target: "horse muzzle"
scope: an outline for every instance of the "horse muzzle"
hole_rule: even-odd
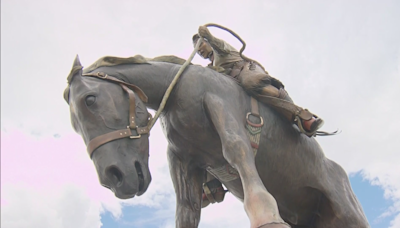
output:
[[[148,147],[143,147],[143,149],[138,152],[133,151],[128,147],[124,145],[110,143],[104,145],[93,154],[92,160],[94,163],[99,179],[101,185],[113,191],[116,197],[122,199],[127,199],[142,195],[147,189],[151,181],[151,176],[148,165],[148,155],[144,155]]]
[[[151,181],[151,177],[150,173],[147,168],[143,166],[139,161],[135,161],[133,165],[134,169],[130,169],[125,172],[122,169],[115,165],[112,165],[106,168],[105,167],[104,177],[100,177],[100,181],[103,186],[113,191],[116,197],[122,199],[127,199],[142,195],[147,189]]]

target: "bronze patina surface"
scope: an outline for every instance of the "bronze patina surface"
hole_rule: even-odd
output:
[[[246,133],[246,113],[250,112],[250,96],[234,81],[210,69],[190,64],[186,69],[172,92],[160,118],[160,122],[168,142],[167,152],[171,176],[175,188],[177,204],[176,213],[176,226],[187,228],[199,226],[202,196],[202,188],[207,170],[217,170],[221,167],[230,167],[231,175],[238,175],[238,178],[227,178],[225,173],[215,172],[216,177],[238,198],[242,200],[252,227],[307,227],[330,228],[346,227],[351,228],[369,227],[368,223],[361,207],[351,188],[347,174],[337,163],[326,158],[317,141],[300,133],[272,109],[260,103],[259,112],[264,119],[258,151],[255,157]],[[82,66],[77,58],[68,79],[69,83],[64,96],[69,103],[72,125],[75,131],[81,135],[86,145],[95,137],[129,127],[131,101],[128,93],[118,84],[97,78],[82,76]],[[102,185],[111,189],[118,198],[125,199],[144,194],[151,181],[151,175],[148,167],[149,147],[149,134],[144,134],[139,138],[124,137],[102,144],[93,151],[92,158]],[[87,73],[101,72],[138,87],[147,95],[148,100],[145,104],[136,94],[134,114],[137,127],[145,127],[148,121],[147,108],[157,110],[167,88],[180,68],[179,64],[164,62],[158,62],[138,57],[142,62],[118,64],[92,67]]]

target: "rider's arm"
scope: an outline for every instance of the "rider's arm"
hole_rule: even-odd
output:
[[[224,55],[229,54],[233,51],[236,51],[237,53],[237,50],[223,40],[217,38],[213,36],[212,37],[211,39],[207,39],[214,51],[215,51],[220,55]]]
[[[206,39],[216,53],[220,55],[226,55],[231,53],[229,52],[236,51],[237,53],[237,50],[230,45],[224,41],[220,39],[215,37],[209,32],[208,28],[204,26],[200,26],[199,29],[199,35]]]

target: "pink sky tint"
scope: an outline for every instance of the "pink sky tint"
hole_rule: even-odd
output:
[[[9,203],[4,199],[0,198],[0,205],[3,206],[7,205]]]
[[[72,184],[83,189],[90,198],[98,202],[110,201],[116,201],[112,193],[100,186],[94,166],[86,153],[85,147],[80,136],[73,133],[56,138],[50,136],[38,138],[19,131],[5,132],[1,131],[1,182],[2,188],[8,185],[21,184],[47,192],[60,191],[64,186]],[[2,198],[1,203],[8,201]]]

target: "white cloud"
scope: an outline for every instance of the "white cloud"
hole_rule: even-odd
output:
[[[227,193],[223,202],[219,203],[212,204],[202,210],[200,226],[198,227],[215,227],[215,228],[219,227],[223,228],[224,227],[250,227],[250,223],[244,210],[243,203],[234,197],[231,193]]]
[[[291,95],[298,104],[309,108],[326,120],[325,130],[341,128],[343,133],[338,136],[318,139],[327,156],[342,165],[349,174],[362,170],[364,177],[385,189],[385,196],[394,201],[393,207],[387,213],[397,214],[391,227],[400,227],[400,181],[398,164],[400,148],[396,140],[400,132],[400,123],[397,117],[400,110],[398,99],[400,82],[400,39],[398,1],[339,1],[329,2],[311,1],[293,2],[271,1],[266,2],[252,1],[247,4],[228,4],[224,1],[203,2],[199,5],[181,1],[156,2],[156,8],[145,2],[121,1],[117,4],[109,1],[20,1],[2,0],[1,53],[1,116],[2,134],[13,132],[17,127],[42,139],[57,133],[61,136],[60,140],[72,133],[69,121],[68,107],[62,98],[62,92],[75,54],[79,53],[83,65],[87,66],[102,55],[128,56],[142,54],[149,57],[166,54],[174,54],[186,58],[192,50],[190,38],[200,25],[209,22],[219,23],[235,30],[247,43],[245,54],[263,63],[269,72],[283,81]],[[34,157],[29,149],[15,150],[16,156],[21,150],[28,160],[46,155],[54,159],[54,164],[47,163],[39,166],[26,163],[29,168],[19,170],[3,164],[3,160],[17,164],[24,163],[17,157],[7,157],[2,144],[2,189],[7,193],[5,200],[9,204],[2,209],[2,214],[12,221],[20,220],[17,209],[22,203],[17,196],[26,196],[25,219],[33,222],[46,215],[51,222],[62,227],[64,222],[59,216],[68,214],[69,202],[74,202],[89,212],[86,223],[79,217],[72,217],[78,224],[98,226],[99,214],[103,206],[117,217],[121,214],[121,205],[147,205],[159,210],[163,209],[173,213],[173,191],[166,162],[165,148],[166,142],[158,128],[151,136],[150,164],[153,177],[152,184],[145,195],[122,203],[114,198],[110,192],[99,185],[93,165],[86,156],[82,140],[77,136],[69,139],[71,153],[44,154],[39,151],[47,151],[48,147],[36,145]],[[232,199],[223,203],[206,208],[203,213],[201,226],[221,226],[234,223],[248,224],[241,204]],[[48,190],[28,187],[32,180],[50,184]],[[225,33],[211,30],[239,47],[239,43]],[[58,170],[71,170],[71,166],[77,169],[69,174],[61,173],[61,181],[57,182]],[[173,221],[166,221],[165,227],[172,227]],[[216,211],[220,212],[220,218],[213,217]],[[206,63],[196,56],[195,62]],[[15,184],[14,180],[21,180],[22,185]],[[43,206],[35,198],[44,200]],[[52,189],[51,184],[62,186]],[[3,179],[12,180],[6,184]],[[70,201],[63,201],[69,195]],[[78,175],[82,177],[78,180],[74,179]]]
[[[101,226],[100,218],[101,204],[90,199],[80,187],[66,185],[50,188],[38,189],[28,185],[20,184],[7,184],[2,187],[2,195],[7,201],[5,205],[2,205],[1,215],[2,219],[2,227],[9,228],[35,228],[39,227],[48,228],[64,228],[71,227],[92,228]]]

